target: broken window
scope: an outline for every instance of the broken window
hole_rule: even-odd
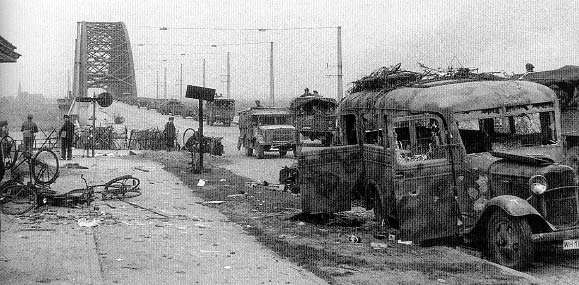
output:
[[[395,135],[397,158],[400,163],[406,163],[416,161],[420,161],[445,158],[447,153],[443,148],[443,139],[440,127],[440,121],[434,116],[423,117],[419,119],[396,122],[394,126],[394,135]]]
[[[509,116],[470,120],[458,122],[458,128],[467,153],[474,153],[506,150],[529,146],[538,146],[556,143],[556,136],[554,124],[554,112],[542,112],[540,113],[525,113]]]

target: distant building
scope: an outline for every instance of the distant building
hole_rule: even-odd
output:
[[[23,93],[20,81],[19,84],[17,97],[22,100],[40,100],[44,99],[43,95],[39,93],[31,93],[24,91]]]
[[[16,62],[17,60],[21,55],[15,52],[16,47],[6,40],[1,36],[0,37],[0,63],[12,62]]]

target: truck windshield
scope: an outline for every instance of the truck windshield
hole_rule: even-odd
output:
[[[254,116],[253,119],[254,122],[259,123],[259,125],[284,125],[289,124],[289,117],[285,116]]]
[[[458,128],[467,153],[472,153],[509,150],[523,147],[547,145],[556,143],[554,112],[541,112],[539,113],[525,113],[514,115],[471,120],[458,122]]]

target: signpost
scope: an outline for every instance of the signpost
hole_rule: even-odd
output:
[[[215,93],[215,89],[201,87],[197,86],[187,85],[186,94],[185,98],[191,98],[199,100],[199,129],[198,133],[199,139],[198,137],[199,145],[199,165],[196,173],[203,173],[203,147],[202,149],[203,141],[203,101],[214,101]]]
[[[78,102],[91,102],[93,106],[93,114],[92,118],[93,122],[92,125],[91,137],[92,153],[92,157],[96,156],[95,155],[95,140],[96,118],[96,107],[95,103],[98,103],[102,107],[107,107],[111,105],[113,100],[111,94],[105,92],[98,95],[98,97],[84,97],[77,97],[75,100]],[[88,157],[88,152],[87,155]]]

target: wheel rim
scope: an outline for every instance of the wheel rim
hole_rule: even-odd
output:
[[[59,169],[59,162],[57,156],[52,151],[46,150],[42,150],[37,153],[33,160],[33,175],[35,179],[38,183],[44,184],[51,183],[55,181],[58,175]]]
[[[501,258],[507,263],[514,261],[515,257],[520,249],[518,237],[514,232],[512,224],[507,222],[501,222],[494,227],[494,232],[493,239],[491,242],[499,256]]]
[[[36,197],[35,192],[23,185],[14,185],[8,187],[0,193],[0,207],[2,212],[6,214],[12,215],[16,215],[23,214],[32,209],[36,202]]]

